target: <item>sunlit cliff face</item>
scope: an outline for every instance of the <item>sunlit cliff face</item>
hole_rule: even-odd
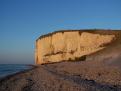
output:
[[[111,43],[115,38],[115,35],[111,34],[110,35],[106,34],[101,34],[85,31],[65,31],[61,32],[57,32],[46,36],[38,39],[36,42],[36,48],[35,52],[36,64],[50,63],[55,62],[67,61],[69,60],[73,61],[77,60],[78,57],[79,59],[80,60],[84,60],[86,55],[88,55],[94,53],[103,49],[107,46],[104,45]]]

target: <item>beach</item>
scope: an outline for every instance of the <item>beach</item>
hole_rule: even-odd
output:
[[[121,71],[119,68],[112,66],[106,66],[102,64],[97,63],[97,65],[94,65],[93,62],[60,62],[62,63],[47,64],[43,65],[39,65],[31,69],[24,71],[25,72],[20,72],[16,74],[9,76],[1,80],[0,81],[0,91],[121,91]]]

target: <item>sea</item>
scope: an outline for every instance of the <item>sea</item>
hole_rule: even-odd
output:
[[[25,71],[24,70],[32,68],[33,67],[25,64],[0,64],[0,78],[2,78],[9,75],[14,74],[21,71]]]

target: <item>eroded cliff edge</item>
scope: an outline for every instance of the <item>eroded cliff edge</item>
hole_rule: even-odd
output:
[[[71,31],[67,30],[69,31],[58,31],[45,35],[41,36],[37,39],[36,44],[35,56],[36,64],[40,64],[56,62],[66,61],[70,60],[72,61],[79,60],[81,61],[85,60],[86,56],[91,54],[102,50],[106,48],[107,45],[112,43],[116,41],[114,40],[117,40],[119,33],[119,31],[105,30],[69,30]]]

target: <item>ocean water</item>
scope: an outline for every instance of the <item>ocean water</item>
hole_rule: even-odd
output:
[[[0,78],[2,78],[8,75],[10,75],[24,70],[32,68],[32,67],[29,66],[24,64],[0,64]]]

